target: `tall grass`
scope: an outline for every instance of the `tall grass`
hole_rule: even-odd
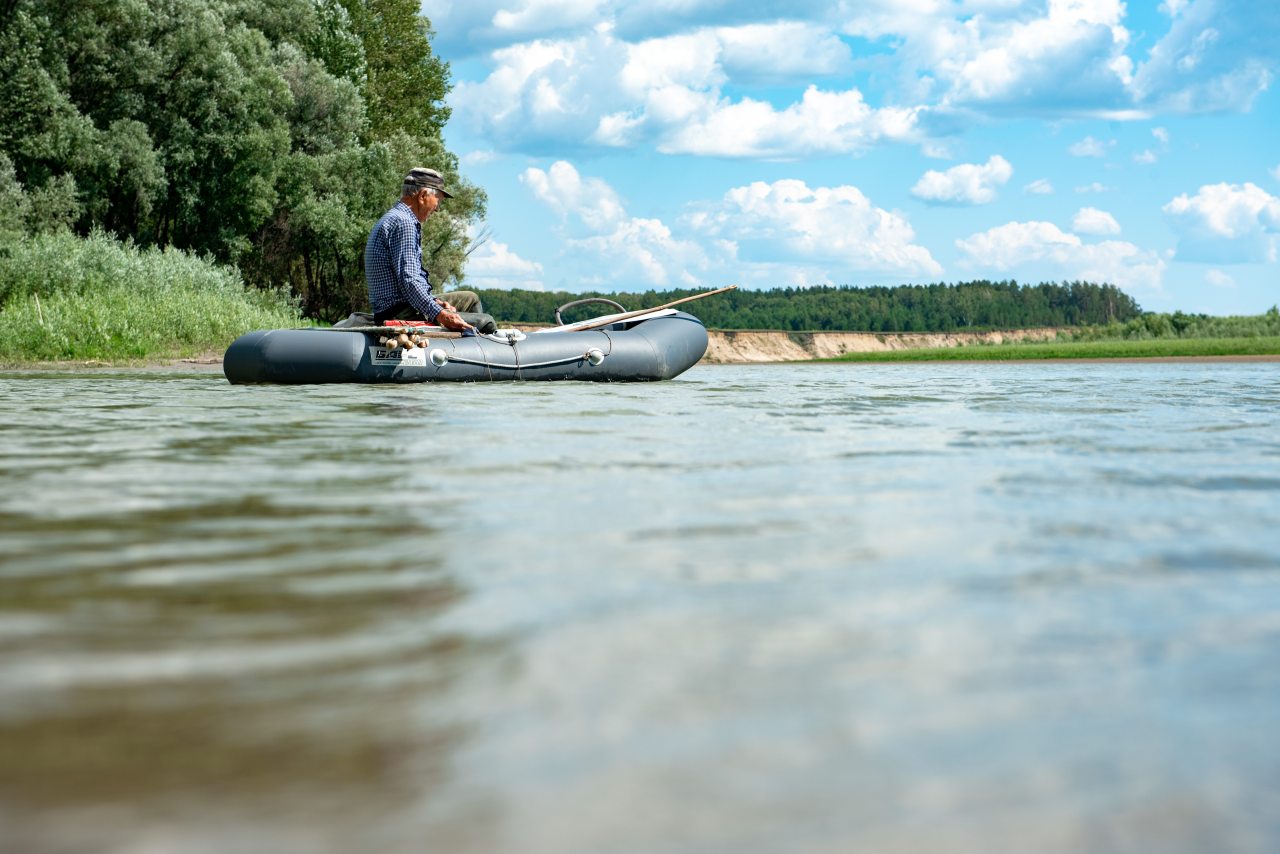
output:
[[[141,249],[98,232],[85,239],[61,233],[34,236],[0,247],[0,362],[17,363],[56,360],[126,361],[187,356],[206,351],[221,351],[235,337],[253,329],[299,326],[299,310],[286,294],[247,288],[236,270],[178,250]]]

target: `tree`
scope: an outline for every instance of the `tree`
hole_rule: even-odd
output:
[[[329,318],[367,303],[361,267],[364,239],[376,218],[394,202],[402,178],[411,166],[428,165],[443,171],[457,196],[424,228],[425,263],[437,284],[462,278],[469,225],[484,215],[484,193],[457,175],[457,160],[442,143],[449,69],[430,50],[430,26],[413,0],[91,0],[70,4],[46,0],[6,0],[0,25],[0,197],[17,199],[0,222],[0,231],[12,235],[73,225],[81,235],[103,228],[139,243],[196,250],[239,265],[249,281],[266,287],[288,281],[314,315]]]
[[[362,91],[369,110],[368,140],[387,140],[396,130],[410,135],[440,138],[451,111],[443,102],[449,91],[449,66],[433,54],[430,44],[431,31],[429,20],[419,14],[419,0],[339,0],[349,19],[351,28],[362,44],[365,65]]]
[[[950,285],[882,287],[839,287],[787,288],[759,291],[738,290],[699,303],[695,312],[708,326],[724,329],[770,329],[792,331],[834,330],[887,332],[894,331],[939,331],[1004,329],[1066,325],[1061,309],[1050,304],[1055,298],[1074,309],[1076,300],[1093,305],[1075,325],[1108,323],[1111,308],[1123,318],[1145,318],[1135,301],[1112,286],[1078,282],[1074,290],[1051,284],[1033,286],[980,281]],[[492,313],[514,322],[548,322],[557,306],[585,296],[609,296],[595,292],[580,294],[485,290],[482,297]],[[690,290],[614,295],[630,308],[650,307],[692,294]],[[1183,329],[1192,329],[1189,319],[1180,320]],[[1104,306],[1103,295],[1111,304]]]

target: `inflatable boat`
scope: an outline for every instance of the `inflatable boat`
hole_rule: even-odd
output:
[[[232,384],[407,383],[442,381],[468,382],[553,380],[614,381],[650,381],[671,379],[698,363],[707,349],[707,330],[695,316],[669,308],[624,312],[578,323],[525,332],[511,329],[488,334],[465,335],[424,325],[341,328],[314,328],[254,331],[241,336],[228,347],[223,360],[224,375]]]

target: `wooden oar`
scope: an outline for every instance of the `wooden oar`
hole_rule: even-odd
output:
[[[561,327],[555,327],[546,331],[583,331],[624,321],[631,318],[673,307],[681,304],[737,289],[737,284],[693,295],[672,301],[662,305],[605,316]]]

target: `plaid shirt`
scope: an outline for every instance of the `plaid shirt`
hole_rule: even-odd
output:
[[[433,295],[429,277],[421,262],[421,226],[409,207],[399,202],[379,220],[370,233],[365,250],[365,270],[371,304],[375,314],[407,302],[433,322],[443,307],[439,299]]]

